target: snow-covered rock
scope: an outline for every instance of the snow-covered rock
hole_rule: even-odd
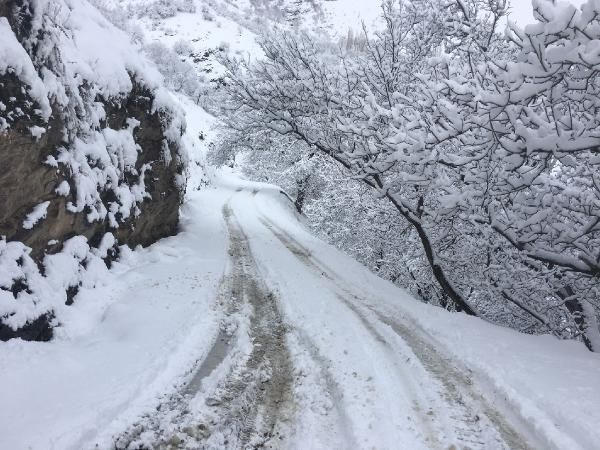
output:
[[[50,338],[49,320],[59,323],[61,317],[55,317],[56,305],[70,301],[85,279],[84,272],[98,269],[92,249],[104,242],[107,232],[120,244],[147,245],[176,232],[185,184],[186,158],[181,138],[185,128],[184,114],[162,85],[162,77],[131,42],[128,35],[111,24],[86,0],[3,0],[0,4],[0,238],[0,340],[18,336],[30,339]],[[76,238],[85,251],[73,258],[65,242]],[[76,261],[51,271],[48,264],[59,260]],[[39,332],[19,332],[40,320]]]

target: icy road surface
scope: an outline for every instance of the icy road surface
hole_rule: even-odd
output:
[[[15,341],[0,346],[0,449],[201,449],[206,448],[395,449],[593,449],[600,440],[600,414],[599,359],[577,343],[520,335],[475,319],[424,305],[309,234],[284,194],[273,187],[223,177],[219,186],[191,195],[184,211],[184,232],[149,248],[126,254],[105,287],[83,293],[74,307],[72,323],[66,323],[57,340],[44,344]]]

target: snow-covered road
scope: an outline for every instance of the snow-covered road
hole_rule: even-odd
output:
[[[273,418],[268,408],[257,407],[256,413],[260,419],[264,413],[270,419],[253,430],[255,443],[301,448],[447,448],[454,443],[460,448],[533,448],[536,442],[523,421],[511,413],[506,405],[486,399],[473,383],[471,373],[436,349],[441,345],[401,315],[388,316],[377,310],[376,287],[357,283],[352,273],[342,265],[333,269],[319,259],[319,255],[303,245],[275,219],[286,215],[273,214],[273,201],[286,203],[285,197],[276,190],[249,188],[236,191],[226,208],[243,226],[246,242],[242,244],[234,227],[229,227],[233,247],[250,245],[253,253],[248,259],[259,267],[256,273],[272,290],[262,299],[275,298],[286,323],[287,335],[295,370],[293,384],[281,392],[286,411],[274,423],[288,428],[288,432],[272,433]],[[274,329],[282,327],[279,321],[271,321]],[[223,442],[235,442],[235,438],[227,437]],[[274,374],[281,376],[282,371],[274,368]],[[268,380],[264,389],[272,390]],[[224,433],[240,432],[234,428]],[[288,389],[295,393],[289,398]]]
[[[310,234],[284,194],[274,187],[222,177],[216,187],[192,194],[184,209],[184,231],[179,235],[125,256],[103,288],[83,292],[73,310],[73,321],[65,324],[58,340],[43,344],[14,341],[0,346],[0,448],[22,449],[149,448],[350,448],[593,449],[600,440],[600,359],[575,342],[557,342],[553,338],[520,335],[473,318],[424,305]]]

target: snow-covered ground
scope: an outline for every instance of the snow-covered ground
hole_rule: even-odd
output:
[[[157,398],[172,391],[207,352],[215,336],[220,312],[216,306],[216,289],[224,268],[226,241],[219,211],[220,196],[202,195],[185,206],[183,231],[177,237],[166,239],[148,249],[129,253],[114,267],[104,287],[88,291],[82,291],[59,333],[60,337],[48,344],[15,340],[0,344],[0,449],[42,449],[91,448],[98,438],[102,448],[109,448],[109,440],[101,440],[120,430],[140,414],[156,406]]]
[[[280,448],[450,448],[530,448],[593,449],[600,440],[600,358],[574,342],[559,342],[548,336],[526,336],[476,319],[424,305],[310,234],[278,188],[241,181],[233,175],[217,175],[214,187],[191,193],[184,208],[184,231],[147,249],[129,253],[113,269],[105,287],[82,293],[72,310],[72,320],[67,320],[59,338],[49,343],[11,341],[0,346],[0,442],[3,449],[65,449],[112,448],[116,439],[151,445],[172,434],[183,448],[198,448],[199,442],[232,443],[236,431],[224,426],[220,418],[244,413],[257,417],[247,429],[247,442],[258,439],[253,433],[269,422],[281,437],[260,436]],[[257,411],[231,412],[227,394],[235,368],[244,366],[245,377],[259,376],[266,387],[277,374],[269,370],[270,353],[253,354],[259,338],[253,314],[268,297],[274,317],[263,328],[281,326],[281,345],[274,354],[288,367],[280,378],[277,416],[270,423],[266,418],[272,409],[264,394],[255,394]],[[241,284],[255,283],[262,295],[236,294],[235,287],[224,297],[222,285],[235,270],[235,249],[243,247]],[[226,324],[228,343],[216,358],[214,348]],[[204,431],[200,435],[188,432],[193,425]],[[121,438],[136,429],[135,440]],[[206,357],[217,362],[207,369]],[[233,301],[235,314],[225,305]]]

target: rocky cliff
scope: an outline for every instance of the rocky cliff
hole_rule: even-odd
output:
[[[16,337],[34,340],[49,340],[64,308],[74,302],[80,286],[93,287],[98,271],[106,270],[118,253],[119,245],[147,245],[176,232],[185,183],[185,160],[180,139],[185,127],[183,116],[162,86],[160,77],[121,31],[113,27],[86,0],[0,0],[0,341]]]

